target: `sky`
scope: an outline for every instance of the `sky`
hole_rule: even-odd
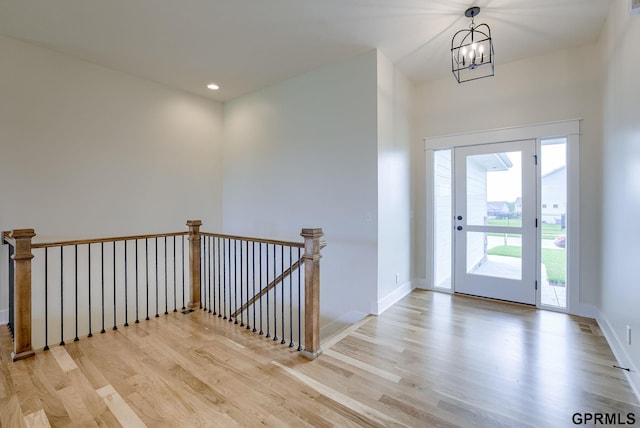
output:
[[[521,196],[521,185],[522,181],[521,164],[522,166],[521,152],[511,152],[506,154],[514,165],[507,171],[488,172],[487,195],[487,201],[499,201],[514,202],[517,197]],[[542,175],[560,167],[566,165],[566,144],[557,144],[564,143],[564,139],[543,141],[541,152],[540,166]]]

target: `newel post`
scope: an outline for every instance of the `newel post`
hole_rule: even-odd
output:
[[[192,299],[189,305],[191,308],[197,307],[201,308],[200,296],[201,276],[201,242],[200,227],[202,224],[202,220],[188,220],[186,224],[189,226],[189,239],[190,243],[189,248],[190,282]]]
[[[34,229],[16,229],[11,232],[9,236],[15,241],[15,251],[12,257],[14,261],[14,318],[13,322],[14,342],[14,349],[11,355],[13,361],[29,358],[34,355],[31,339],[31,324],[32,320],[31,311],[31,261],[34,256],[31,251],[32,247],[32,238],[36,235]]]
[[[320,261],[321,239],[324,235],[321,228],[314,228],[310,229],[302,229],[301,235],[304,239],[305,251],[303,257],[304,262],[305,280],[305,347],[302,353],[307,359],[315,359],[321,354],[320,343]]]

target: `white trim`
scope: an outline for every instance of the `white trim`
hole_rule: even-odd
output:
[[[567,140],[567,223],[568,227],[566,240],[567,244],[567,286],[568,284],[567,306],[566,310],[570,313],[577,313],[581,310],[580,297],[580,227],[580,178],[579,139],[579,135],[568,135]]]
[[[425,251],[425,280],[427,289],[433,289],[435,271],[435,253],[434,248],[435,226],[435,205],[434,188],[435,184],[434,175],[434,158],[432,150],[425,150],[426,173],[425,182],[426,188],[425,232],[426,236]]]
[[[9,318],[9,311],[8,309],[6,310],[0,310],[0,325],[4,325],[8,324]]]
[[[537,161],[535,169],[536,201],[536,217],[540,222],[539,227],[536,228],[536,251],[535,260],[536,266],[535,273],[537,287],[536,288],[536,308],[542,308],[542,279],[541,275],[542,255],[542,202],[542,184],[541,162]],[[542,158],[541,154],[542,146],[540,138],[536,138],[535,146],[536,159],[541,160]],[[562,312],[566,311],[566,308],[562,308]]]
[[[605,316],[600,312],[596,310],[599,313],[596,319],[604,336],[610,347],[619,365],[630,369],[630,371],[625,371],[626,376],[637,398],[640,400],[640,375],[637,370],[630,355],[627,352]]]
[[[384,297],[378,300],[377,305],[377,310],[373,315],[380,315],[416,288],[412,281],[410,281],[403,284]]]
[[[424,139],[425,145],[425,149],[437,149],[503,142],[514,141],[529,139],[561,137],[572,135],[576,135],[580,133],[580,124],[581,118],[562,121],[512,127],[449,135],[429,137]]]

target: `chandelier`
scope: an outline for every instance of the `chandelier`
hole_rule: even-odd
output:
[[[452,72],[459,83],[478,79],[486,77],[494,76],[494,50],[491,35],[491,30],[487,24],[482,24],[476,25],[473,18],[480,13],[480,7],[470,7],[465,12],[465,16],[472,19],[468,30],[464,29],[459,31],[453,36],[451,44],[452,62]]]

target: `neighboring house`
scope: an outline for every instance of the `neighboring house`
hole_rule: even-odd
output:
[[[560,224],[565,227],[564,221],[566,214],[567,186],[566,185],[567,181],[566,166],[562,166],[542,176],[541,181],[541,199],[542,207],[541,211],[543,223]]]
[[[514,204],[514,216],[517,218],[521,217],[522,213],[522,197],[517,197]]]
[[[487,213],[488,217],[499,218],[508,218],[510,214],[509,204],[505,201],[499,201],[497,202],[487,202]]]

